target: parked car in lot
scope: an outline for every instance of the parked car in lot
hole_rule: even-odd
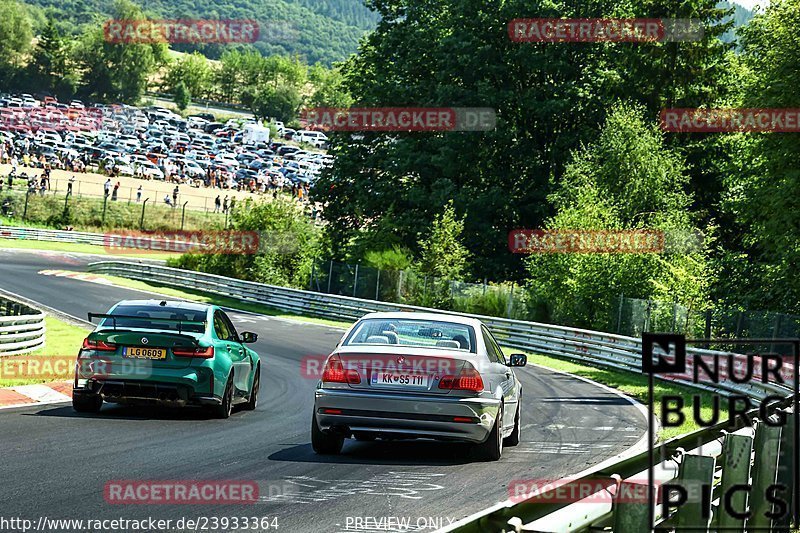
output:
[[[367,314],[349,328],[326,361],[315,395],[311,427],[313,449],[319,454],[339,454],[347,437],[361,440],[422,438],[473,443],[482,459],[496,460],[501,457],[504,445],[513,446],[519,443],[522,387],[514,372],[514,367],[526,366],[527,356],[517,353],[507,358],[487,327],[477,319],[444,314],[396,312]]]
[[[79,412],[98,412],[104,402],[124,404],[155,404],[177,407],[192,405],[205,406],[218,418],[228,418],[235,404],[249,410],[256,409],[260,382],[261,362],[259,355],[246,345],[257,341],[257,335],[249,332],[239,334],[227,314],[217,306],[187,302],[144,300],[119,301],[107,314],[89,314],[89,320],[100,319],[99,325],[85,339],[79,352],[73,386],[73,408]]]

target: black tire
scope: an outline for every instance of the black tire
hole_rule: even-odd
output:
[[[340,453],[342,449],[344,440],[343,436],[325,432],[320,429],[316,420],[316,416],[312,414],[311,435],[312,433],[312,447],[315,452],[320,455],[335,455]]]
[[[480,458],[485,461],[496,461],[500,459],[502,455],[503,445],[502,431],[503,405],[501,404],[495,423],[486,441],[477,445],[477,451]]]
[[[521,430],[520,415],[521,405],[518,403],[517,409],[515,415],[515,423],[514,428],[512,432],[504,441],[504,446],[517,446],[521,439]]]
[[[233,405],[233,377],[231,374],[227,381],[225,390],[223,394],[222,401],[220,405],[213,406],[212,411],[215,417],[221,419],[226,419],[230,417]]]
[[[103,401],[101,396],[96,394],[91,395],[74,395],[72,401],[73,409],[79,413],[98,413],[102,407]]]
[[[258,401],[258,395],[260,387],[260,367],[258,367],[255,375],[253,383],[251,392],[247,402],[242,406],[242,409],[251,411],[256,409]]]

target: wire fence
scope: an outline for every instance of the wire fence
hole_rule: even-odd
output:
[[[462,312],[509,318],[519,318],[521,294],[520,288],[512,283],[470,283],[443,279],[420,274],[412,270],[394,271],[378,269],[358,264],[350,264],[318,260],[313,265],[310,284],[310,289],[314,291],[380,301],[422,306]]]
[[[511,283],[471,283],[442,279],[423,275],[411,270],[396,271],[382,270],[363,265],[318,260],[313,265],[309,289],[317,292],[476,314],[524,320],[548,321],[531,304],[538,299],[525,288]],[[706,309],[693,309],[678,303],[632,298],[621,295],[615,305],[609,307],[607,324],[613,325],[610,332],[638,338],[644,332],[662,332],[683,333],[692,338],[755,338],[772,339],[800,337],[800,316],[781,313],[730,308],[719,306]],[[557,323],[573,327],[562,319]]]
[[[681,333],[691,338],[738,339],[784,339],[800,337],[800,316],[775,312],[750,310],[718,306],[705,309],[692,309],[680,304],[651,300],[628,298],[621,295],[616,309],[616,334],[638,337],[643,332],[658,332]],[[783,351],[789,348],[776,344],[769,347],[770,351]]]

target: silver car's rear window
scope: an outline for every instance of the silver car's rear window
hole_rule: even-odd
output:
[[[406,347],[420,347],[462,351],[476,353],[475,329],[467,325],[448,322],[413,319],[366,319],[360,321],[344,341],[342,346],[381,345],[400,345]]]

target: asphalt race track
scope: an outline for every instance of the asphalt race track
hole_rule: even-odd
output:
[[[281,532],[376,531],[354,527],[360,517],[407,517],[412,529],[430,531],[432,525],[445,525],[509,497],[509,483],[522,479],[555,479],[581,471],[628,448],[642,439],[647,422],[638,409],[619,396],[584,381],[532,366],[516,371],[524,386],[522,443],[517,448],[506,448],[502,460],[496,463],[473,462],[468,446],[430,442],[347,442],[341,457],[319,457],[310,448],[310,423],[315,381],[301,376],[300,363],[303,356],[328,354],[342,333],[340,329],[234,312],[230,313],[239,331],[250,330],[260,334],[254,348],[262,357],[262,380],[259,407],[255,412],[235,412],[229,420],[210,419],[200,410],[146,409],[105,405],[99,415],[77,415],[68,404],[0,410],[0,467],[3,481],[0,487],[0,516],[29,518],[36,524],[40,517],[82,519],[144,518],[171,519],[207,517],[276,517]],[[142,293],[68,278],[39,275],[43,269],[83,270],[92,258],[71,253],[0,251],[0,287],[85,320],[87,311],[104,312],[120,299],[148,297]],[[250,505],[110,505],[104,500],[104,485],[111,480],[255,480],[259,485],[260,501]]]

